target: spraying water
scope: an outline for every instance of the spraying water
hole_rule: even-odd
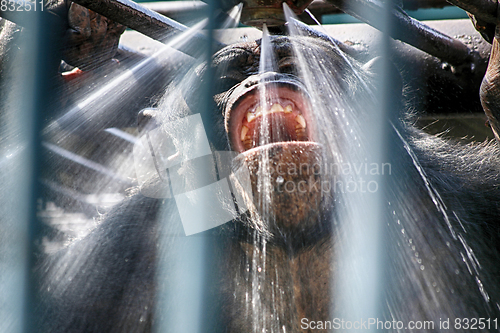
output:
[[[300,269],[309,269],[323,259],[339,270],[324,285],[334,285],[330,290],[322,290],[328,303],[334,299],[332,316],[345,319],[381,317],[381,303],[386,299],[390,310],[389,319],[411,319],[412,303],[405,307],[405,297],[416,299],[415,303],[430,307],[421,312],[432,317],[438,312],[450,316],[454,314],[453,304],[461,299],[442,289],[448,276],[440,275],[438,266],[430,259],[439,255],[426,240],[424,228],[413,222],[421,207],[433,206],[445,220],[447,226],[437,228],[440,240],[454,250],[467,266],[484,299],[489,297],[480,274],[480,264],[463,235],[455,231],[438,191],[432,187],[410,145],[401,134],[396,135],[412,165],[415,187],[424,185],[428,196],[416,205],[401,189],[387,195],[387,179],[380,178],[380,173],[404,175],[405,171],[393,164],[384,150],[387,115],[378,98],[376,86],[385,84],[374,80],[372,73],[340,50],[335,42],[312,50],[303,40],[292,13],[284,4],[294,53],[297,75],[304,86],[311,110],[307,125],[320,147],[329,186],[322,194],[325,198],[334,193],[336,210],[318,233],[328,233],[333,229],[334,246],[335,256],[322,255],[300,257],[300,251],[291,247],[294,235],[275,235],[283,244],[270,243],[266,228],[278,223],[272,213],[272,189],[275,185],[270,171],[275,165],[269,150],[263,150],[258,162],[257,187],[258,201],[262,204],[257,214],[236,218],[238,244],[224,247],[225,258],[241,260],[233,266],[224,266],[230,279],[223,282],[224,294],[231,304],[243,304],[242,308],[223,308],[222,315],[237,313],[232,317],[250,324],[244,327],[249,332],[288,332],[287,327],[295,327],[300,320],[300,302],[308,303],[307,290],[300,290],[307,282],[322,278],[323,273],[301,282]],[[131,282],[133,300],[154,298],[157,306],[154,327],[158,332],[204,332],[204,309],[202,297],[206,292],[205,276],[210,269],[212,254],[198,237],[184,237],[179,216],[172,201],[145,199],[141,202],[135,197],[129,201],[138,200],[142,209],[139,223],[128,220],[128,214],[136,214],[135,207],[121,213],[127,223],[102,235],[92,234],[88,242],[74,247],[59,259],[53,278],[60,283],[54,293],[61,297],[72,290],[71,283],[96,257],[93,249],[109,242],[118,232],[132,249],[144,239],[154,239],[138,271],[147,272],[148,284],[157,279],[157,289],[135,295],[135,281]],[[281,69],[274,51],[278,37],[271,36],[264,24],[257,72],[259,85],[257,101],[245,116],[249,119],[260,118],[255,127],[256,134],[246,136],[251,129],[242,127],[241,140],[246,151],[278,141],[290,141],[282,119],[288,107],[278,93],[277,74]],[[151,74],[157,64],[172,56],[170,49],[166,47],[96,89],[46,128],[46,136],[59,131],[58,123],[66,123],[70,133],[90,123],[131,89],[126,83],[134,77]],[[200,84],[201,73],[209,64],[199,59],[190,59],[188,68],[178,73],[159,103],[157,111],[159,127],[168,133],[168,123],[190,116],[200,108],[198,95]],[[110,163],[118,167],[113,170],[52,143],[45,143],[45,147],[57,156],[130,186],[127,176],[115,171],[130,168],[130,159],[116,158]],[[381,281],[386,269],[399,277],[416,283],[410,293],[404,284],[396,286],[401,292],[392,293],[383,288]],[[402,257],[390,262],[385,257],[383,242],[386,238],[405,246]],[[134,133],[112,128],[106,130],[106,134],[129,145],[139,143]],[[152,152],[166,142],[176,147],[172,151],[191,148],[180,140],[167,140],[165,135],[149,142]],[[204,27],[207,22],[203,21],[168,44],[172,46],[188,43],[190,36]],[[152,318],[148,302],[141,310],[139,319],[131,324],[139,327]],[[223,23],[224,27],[237,26],[242,6],[233,9],[231,22]],[[146,225],[153,214],[160,222],[140,234],[139,226]],[[305,130],[305,119],[297,116],[295,125],[298,133]],[[173,176],[167,168],[156,161],[157,174]],[[447,292],[450,304],[434,304],[442,292]],[[186,139],[199,134],[188,127],[179,137]],[[128,286],[127,271],[117,277],[118,282]],[[451,271],[460,271],[462,263],[450,260]],[[183,172],[197,175],[198,170],[186,167]],[[388,235],[381,235],[385,222],[389,223]],[[331,56],[333,63],[327,63],[324,58],[325,51]],[[205,206],[196,211],[202,221]],[[106,282],[83,281],[84,286]],[[99,262],[102,272],[110,268]],[[115,250],[112,254],[119,257],[123,254]],[[217,175],[220,165],[211,170]],[[83,256],[74,261],[77,251]],[[194,185],[187,182],[184,186],[191,189]],[[130,158],[130,151],[121,151]],[[69,138],[62,135],[56,141]],[[124,255],[124,263],[131,258]],[[158,271],[151,269],[157,264]],[[460,221],[458,214],[452,213]]]
[[[175,50],[191,43],[192,38],[207,26],[208,19],[204,19],[186,31],[170,38],[164,37],[168,42],[151,55],[123,70],[124,65],[100,78],[98,84],[92,83],[89,88],[85,86],[72,96],[74,101],[58,118],[47,125],[44,130],[44,137],[51,141],[44,144],[46,149],[71,165],[78,165],[82,171],[62,170],[68,167],[62,163],[54,162],[51,168],[57,170],[56,174],[76,172],[91,172],[85,185],[81,180],[74,179],[57,186],[46,178],[44,183],[55,193],[61,194],[75,192],[72,196],[79,201],[88,193],[115,193],[122,192],[134,182],[133,163],[131,148],[136,141],[135,137],[136,133],[128,132],[115,128],[105,128],[111,125],[129,126],[127,122],[135,126],[137,110],[123,115],[117,107],[123,104],[123,100],[132,99],[129,103],[134,103],[132,97],[158,86],[163,86],[173,77],[181,77],[189,67],[199,62]],[[223,24],[226,29],[238,25],[242,6],[235,6]],[[89,142],[96,139],[114,145],[115,149],[111,151],[89,148]],[[171,64],[176,63],[188,65],[171,68]],[[141,100],[144,96],[137,96],[134,100]],[[127,109],[131,109],[132,105],[122,105]],[[91,215],[92,206],[87,213]],[[200,49],[206,47],[200,45]]]
[[[377,122],[373,120],[386,118],[378,108],[378,102],[369,97],[373,95],[361,78],[364,73],[349,59],[343,58],[353,73],[354,78],[345,77],[341,66],[333,66],[337,72],[331,73],[331,66],[322,62],[320,52],[303,47],[300,43],[300,39],[292,39],[293,46],[300,67],[299,72],[311,96],[314,113],[315,125],[323,136],[320,141],[325,147],[326,159],[336,161],[333,163],[360,165],[368,160],[372,163],[382,163],[382,160],[377,160],[381,155],[382,139],[376,131]],[[336,197],[343,203],[336,217],[340,223],[338,229],[342,236],[337,239],[339,244],[337,258],[343,273],[334,278],[334,294],[338,297],[333,317],[353,320],[357,318],[373,318],[378,316],[379,295],[375,292],[379,289],[380,280],[377,268],[381,266],[380,247],[378,236],[381,224],[379,220],[381,212],[380,208],[381,200],[377,195],[384,192],[370,193],[360,188],[354,191],[335,192]],[[365,175],[344,174],[335,176],[340,178],[341,184],[360,184],[364,181],[373,181]],[[350,96],[346,96],[345,81],[354,79],[355,85],[364,90],[363,97],[352,100]],[[293,13],[284,5],[289,27],[291,37],[300,37],[300,30],[295,27]],[[371,124],[363,121],[364,117],[363,110],[371,105]],[[339,82],[334,78],[339,78],[345,82]],[[378,187],[383,187],[379,179]],[[339,51],[335,43],[331,44]],[[343,57],[343,52],[336,53]],[[318,90],[318,82],[322,86]],[[331,182],[336,183],[336,179]]]
[[[243,3],[239,3],[239,4],[233,7],[228,13],[228,18],[221,24],[220,29],[222,30],[221,33],[224,33],[224,30],[234,28],[238,26],[241,18],[241,14],[243,7]],[[219,39],[221,39],[222,40],[223,39],[219,37]]]
[[[343,200],[337,217],[339,238],[338,258],[342,273],[333,283],[338,303],[334,310],[334,318],[371,318],[382,315],[382,310],[388,302],[391,320],[411,320],[413,304],[425,304],[425,310],[421,316],[425,318],[450,317],[456,316],[461,310],[442,303],[436,304],[446,284],[441,278],[442,272],[423,264],[423,257],[435,258],[432,242],[422,241],[426,230],[415,222],[421,214],[419,207],[434,207],[441,216],[442,223],[433,218],[432,226],[444,237],[440,242],[447,245],[456,255],[451,265],[455,265],[454,272],[462,271],[460,257],[471,267],[477,267],[477,260],[462,237],[457,241],[456,231],[452,226],[450,214],[460,220],[456,213],[446,208],[438,192],[422,169],[411,147],[396,128],[397,135],[390,135],[392,141],[385,141],[383,133],[391,133],[386,121],[392,117],[383,108],[391,109],[375,96],[376,89],[368,85],[366,75],[370,73],[339,51],[339,55],[354,73],[352,78],[344,77],[341,68],[332,75],[322,62],[320,54],[303,47],[299,38],[292,40],[300,68],[300,74],[311,96],[317,128],[324,135],[319,141],[327,148],[325,153],[341,163],[361,164],[367,161],[380,166],[391,163],[391,177],[382,181],[364,176],[366,182],[377,181],[377,193],[362,192],[335,194]],[[388,258],[382,245],[386,240],[390,243],[403,236],[413,250],[419,266],[408,267],[411,257]],[[404,284],[383,287],[381,281],[385,273],[378,268],[388,266],[393,268],[401,282],[405,276],[412,282],[424,279],[423,285],[416,283],[418,291],[404,292]],[[401,174],[412,172],[421,180],[412,181],[414,188],[420,188],[429,195],[421,201],[412,201],[416,199],[406,193],[394,194],[386,190],[395,191],[406,176]],[[413,171],[399,169],[396,157],[384,151],[384,146],[396,150],[403,145],[415,168]],[[471,269],[471,276],[462,277],[476,284],[483,299],[488,302],[489,298],[477,270]],[[362,98],[351,99],[345,95],[346,89],[337,89],[346,83],[363,90]],[[301,30],[296,27],[293,13],[284,5],[291,36],[300,36]],[[343,182],[360,181],[356,176],[342,174]],[[383,225],[389,219],[389,234],[382,236]],[[446,298],[451,304],[457,296],[447,290]],[[383,81],[376,84],[386,88],[392,83]],[[388,253],[392,254],[400,250],[389,247]],[[340,77],[344,82],[335,81],[332,77]],[[416,238],[421,249],[416,251]],[[332,41],[332,46],[338,50],[337,44]],[[376,292],[385,289],[386,295]],[[435,293],[431,298],[424,295]],[[402,212],[396,208],[405,207]],[[318,82],[323,85],[318,90]],[[426,286],[432,286],[429,291]]]
[[[59,118],[45,128],[44,134],[48,134],[53,130],[58,129],[58,123],[70,122],[69,130],[74,131],[87,122],[91,121],[96,118],[99,114],[105,112],[108,107],[114,104],[134,87],[135,80],[135,76],[139,75],[144,76],[150,76],[152,71],[158,71],[156,62],[163,62],[173,56],[174,52],[173,46],[179,47],[188,43],[192,37],[207,25],[209,19],[204,19],[187,31],[175,37],[171,40],[163,47],[151,56],[141,61],[124,72],[111,80],[101,87],[87,94],[73,107],[67,111]]]
[[[260,122],[254,130],[258,132],[258,145],[263,146],[271,142],[271,135],[280,136],[281,125],[272,118],[276,108],[281,108],[276,92],[266,84],[273,80],[274,73],[277,73],[277,63],[267,26],[264,23],[260,49],[259,69],[260,79],[260,84],[258,92],[259,96],[259,103],[254,112],[256,117],[260,117]],[[276,288],[272,288],[272,292],[271,296],[273,300],[282,296],[279,291],[279,274],[275,267],[265,265],[267,261],[267,254],[266,239],[258,233],[254,233],[253,242],[260,245],[255,247],[252,254],[249,259],[253,271],[251,285],[251,293],[252,305],[251,309],[247,309],[247,314],[253,324],[253,332],[261,332],[265,327],[269,327],[268,320],[262,311],[265,306],[262,293],[262,286],[270,281],[267,275],[275,275]],[[259,200],[262,204],[261,213],[261,218],[269,223],[271,217],[269,212],[271,199],[270,201],[271,178],[268,171],[270,166],[269,151],[264,151],[259,162],[258,181],[258,192]],[[271,309],[274,317],[273,320],[279,320],[280,316],[279,311]]]
[[[345,87],[337,82],[338,78],[345,78],[341,68],[336,68],[337,72],[331,72],[331,67],[321,61],[321,54],[306,50],[298,43],[293,47],[299,64],[299,77],[305,84],[313,112],[312,119],[307,125],[315,129],[319,143],[325,146],[325,160],[340,164],[349,162],[360,165],[366,156],[365,151],[359,152],[364,136],[360,134],[362,125],[357,122],[360,113],[365,105],[374,102],[370,100],[354,101],[344,97]],[[248,286],[245,290],[245,306],[244,315],[251,326],[251,332],[260,332],[267,328],[273,331],[285,331],[285,327],[275,327],[285,315],[279,307],[271,304],[282,304],[288,302],[282,291],[284,287],[283,272],[277,267],[269,266],[267,262],[276,256],[267,245],[267,236],[255,231],[247,235],[249,243],[258,245],[247,249],[245,260],[249,273],[245,278]],[[284,129],[280,111],[284,102],[279,96],[275,75],[279,71],[274,50],[273,39],[264,25],[262,39],[260,45],[258,103],[249,109],[250,117],[258,117],[260,121],[255,128],[258,134],[250,138],[259,142],[252,142],[248,147],[257,146],[262,147],[283,137]],[[369,236],[362,234],[348,239],[358,244],[363,244],[369,253],[378,253],[374,249],[377,245],[370,242],[376,232],[376,227],[370,229],[358,222],[366,216],[357,214],[355,202],[362,201],[367,211],[373,212],[370,201],[358,194],[349,196],[340,194],[340,201],[349,205],[337,215],[338,220],[356,221],[353,226],[346,223],[344,233],[356,228],[363,228]],[[276,224],[270,211],[272,178],[269,172],[271,168],[269,151],[265,150],[260,154],[257,181],[257,194],[261,203],[259,214],[252,218],[262,220],[271,225]],[[361,273],[353,273],[353,271],[377,265],[378,259],[367,258],[357,267],[349,269],[347,263],[343,264],[352,276],[356,274],[362,277]],[[361,291],[356,289],[343,297],[343,301],[354,294],[362,294],[365,298],[369,291],[378,289],[373,284],[367,284]],[[355,68],[357,81],[351,83],[354,86],[368,87],[361,79],[363,73],[357,65],[349,63],[350,69]],[[372,296],[369,309],[356,312],[350,315],[375,316],[373,308],[376,296]],[[329,179],[331,184],[354,182],[359,181],[349,174],[336,179]],[[342,253],[348,255],[346,262],[359,255],[359,250],[353,250],[346,247]],[[195,82],[196,78],[188,80],[184,79],[179,90],[189,89]],[[172,98],[175,94],[170,91],[162,105],[178,105]],[[242,142],[249,130],[242,129]],[[352,301],[351,306],[355,307],[358,301]],[[269,319],[265,314],[270,312],[273,315]],[[269,294],[264,294],[264,290],[268,290]],[[288,301],[296,302],[293,298]],[[292,31],[292,37],[296,37]]]

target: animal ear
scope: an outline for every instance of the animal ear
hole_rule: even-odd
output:
[[[365,63],[362,67],[365,72],[366,73],[385,86],[388,84],[391,86],[389,88],[391,92],[397,93],[398,95],[402,95],[403,82],[402,77],[399,71],[396,67],[390,60],[379,56],[372,59]]]

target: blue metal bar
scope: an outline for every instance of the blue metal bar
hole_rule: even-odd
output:
[[[2,89],[7,92],[2,103],[2,116],[7,123],[4,133],[0,134],[3,139],[0,151],[5,162],[2,166],[2,185],[0,191],[0,203],[3,211],[0,225],[1,237],[6,239],[0,243],[8,255],[1,263],[0,278],[2,282],[0,286],[0,317],[5,318],[9,332],[36,332],[37,284],[36,277],[32,273],[35,264],[36,252],[35,240],[39,239],[40,225],[37,218],[37,201],[40,195],[38,178],[42,164],[40,132],[43,115],[47,108],[51,93],[51,74],[56,74],[60,60],[58,41],[59,34],[53,31],[58,28],[58,22],[43,12],[42,3],[38,2],[36,11],[33,3],[30,11],[25,14],[16,14],[16,20],[25,28],[15,42],[20,48],[8,50],[10,62],[4,67]],[[4,12],[2,16],[10,16]]]

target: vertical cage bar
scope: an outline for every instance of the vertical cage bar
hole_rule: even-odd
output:
[[[36,251],[35,241],[39,239],[40,226],[37,219],[37,201],[40,195],[38,177],[42,163],[40,132],[45,111],[52,95],[51,87],[51,69],[56,73],[59,59],[57,55],[59,34],[54,31],[58,22],[41,10],[42,3],[38,2],[37,12],[32,6],[32,12],[17,14],[16,21],[24,27],[14,44],[19,46],[19,51],[14,47],[8,51],[10,61],[4,67],[1,84],[5,92],[1,108],[1,116],[5,126],[2,130],[0,145],[2,174],[0,194],[2,217],[0,225],[0,253],[6,254],[0,260],[1,267],[0,272],[0,316],[5,327],[0,327],[1,332],[37,332],[36,315],[37,302],[36,277],[32,274],[35,263]],[[3,16],[15,15],[13,11]]]
[[[178,235],[173,235],[166,232],[162,235],[160,241],[163,247],[172,249],[160,253],[158,280],[161,287],[160,294],[159,316],[160,320],[156,328],[156,332],[202,333],[217,332],[217,322],[218,308],[215,304],[212,292],[213,288],[215,268],[214,249],[216,238],[210,230],[204,232],[188,236],[184,236],[182,232]],[[217,0],[210,0],[208,4],[208,14],[209,22],[206,31],[206,38],[202,40],[190,41],[190,46],[198,50],[199,59],[206,64],[206,70],[201,78],[201,87],[196,93],[197,103],[201,109],[190,111],[200,113],[204,129],[209,141],[213,141],[214,131],[212,92],[214,76],[211,66],[211,59],[214,52],[221,48],[221,44],[214,39],[213,32],[217,23],[215,18],[218,5]],[[177,213],[171,214],[166,211],[176,210],[175,205],[168,206],[163,211],[165,217],[161,220],[160,224],[173,223],[172,218],[177,219],[176,223],[180,225],[180,219]],[[196,215],[200,221],[197,223],[204,224],[203,219],[207,218],[207,212],[211,209],[202,203],[196,207]],[[173,281],[171,285],[162,285],[165,280]],[[176,271],[172,273],[172,267],[176,267]]]
[[[347,217],[352,217],[345,236],[342,240],[343,254],[339,259],[342,266],[349,269],[341,272],[340,281],[332,282],[335,289],[340,292],[341,300],[337,305],[341,309],[338,313],[334,313],[334,318],[340,318],[352,322],[362,320],[366,321],[379,319],[383,322],[385,302],[385,268],[388,263],[388,256],[384,245],[387,240],[386,232],[388,195],[388,187],[389,183],[383,176],[377,179],[378,189],[374,194],[366,192],[356,196],[351,200],[356,200],[354,207],[348,208]],[[391,15],[392,1],[388,1],[381,7],[381,11],[371,16],[370,20],[375,22],[382,35],[376,52],[379,57],[377,73],[378,77],[375,82],[378,89],[373,93],[377,94],[378,105],[367,105],[369,120],[362,120],[362,130],[366,135],[365,156],[348,162],[356,164],[365,161],[373,162],[380,166],[387,162],[392,163],[393,159],[389,133],[393,130],[390,125],[398,113],[397,107],[398,103],[394,101],[394,89],[398,84],[394,80],[390,62],[391,48],[390,37],[394,27],[393,16]],[[381,329],[369,324],[364,332],[377,332]],[[364,12],[367,8],[352,8],[357,12]]]

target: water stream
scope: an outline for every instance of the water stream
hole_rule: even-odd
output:
[[[368,85],[370,81],[361,67],[341,51],[332,40],[331,45],[339,58],[338,65],[333,65],[324,60],[321,51],[307,48],[302,45],[299,38],[292,42],[299,66],[299,73],[305,84],[313,105],[315,125],[321,136],[319,140],[325,148],[325,159],[334,165],[348,164],[353,166],[366,164],[382,165],[382,147],[384,140],[377,131],[381,119],[387,118],[379,107],[380,103],[374,96],[374,89]],[[334,232],[338,235],[335,239],[337,252],[334,258],[342,273],[333,278],[333,291],[336,301],[332,317],[350,320],[357,318],[376,318],[379,314],[380,294],[377,293],[381,286],[380,276],[383,259],[380,248],[380,236],[384,179],[361,173],[342,172],[338,174],[330,174],[330,183],[335,184],[334,193],[338,208],[332,222],[335,226]],[[287,18],[290,35],[298,37],[303,33],[294,24],[296,19],[291,11],[284,5]],[[376,184],[376,188],[363,188],[363,184]],[[337,186],[344,184],[344,188]]]
[[[352,320],[362,318],[411,319],[415,304],[422,306],[421,314],[428,318],[444,315],[451,317],[458,313],[452,305],[461,298],[447,287],[447,279],[461,279],[440,273],[434,243],[426,240],[427,227],[438,220],[445,220],[432,230],[456,257],[446,262],[451,272],[463,272],[463,264],[468,267],[469,274],[464,274],[463,279],[473,279],[486,304],[490,297],[481,277],[481,264],[464,236],[467,232],[459,213],[448,209],[421,166],[411,144],[400,131],[399,125],[389,126],[390,110],[379,95],[380,87],[392,83],[374,77],[373,71],[343,52],[333,39],[323,41],[319,48],[311,48],[304,40],[304,32],[296,26],[297,18],[284,3],[296,74],[311,105],[307,126],[322,149],[324,197],[334,196],[335,211],[328,216],[328,227],[319,232],[333,232],[332,246],[335,250],[331,265],[337,267],[331,279],[329,294],[334,295],[331,317]],[[75,176],[78,186],[60,186],[47,181],[46,186],[86,204],[100,200],[84,194],[91,190],[96,195],[120,192],[121,196],[112,200],[112,204],[122,200],[127,188],[146,183],[136,180],[131,172],[134,164],[131,146],[140,144],[138,134],[128,129],[108,128],[106,112],[135,89],[138,78],[155,79],[158,68],[179,57],[174,49],[191,42],[190,38],[208,25],[207,18],[184,33],[172,38],[163,48],[124,71],[112,74],[100,84],[84,91],[80,98],[46,127],[44,148],[64,162],[51,162],[54,173],[64,173],[68,161],[82,170],[91,170],[106,178]],[[155,329],[160,332],[204,332],[203,321],[205,276],[213,259],[207,249],[210,239],[185,236],[173,202],[160,197],[164,209],[158,215],[158,271],[159,280]],[[287,332],[285,326],[277,326],[289,313],[278,304],[297,301],[287,299],[284,292],[296,266],[302,263],[286,245],[282,253],[269,243],[269,234],[250,228],[240,242],[243,263],[235,268],[245,267],[244,271],[233,273],[245,300],[241,316],[249,325],[247,332]],[[193,128],[183,127],[184,133],[169,133],[168,124],[198,113],[192,106],[209,105],[199,94],[203,87],[214,83],[203,81],[203,72],[208,66],[206,59],[184,59],[186,66],[171,72],[171,82],[155,105],[160,123],[155,136],[148,137],[152,150],[157,152],[168,144],[170,161],[177,157],[176,150],[190,148],[180,138],[207,139]],[[274,52],[277,36],[272,36],[264,24],[260,44],[258,101],[250,108],[254,115],[262,114],[252,145],[266,146],[275,138],[288,135],[275,114],[283,102],[277,92],[276,75],[280,70],[279,60]],[[269,151],[265,150],[259,161],[256,194],[262,204],[258,213],[248,217],[254,226],[277,223],[271,213],[271,165]],[[94,126],[106,132],[106,145],[114,149],[101,161],[91,161],[88,143],[74,137]],[[56,273],[68,277],[57,292],[64,293],[72,278],[87,267],[85,254],[78,261],[69,253],[60,259]],[[239,25],[242,4],[234,8],[222,28],[228,29]],[[424,190],[424,199],[414,198],[399,182],[411,177],[408,183]],[[412,290],[402,291],[408,284],[401,283],[395,293],[382,280],[411,282]],[[156,171],[163,169],[168,188],[168,161],[155,161]],[[395,164],[395,154],[401,154],[411,170]],[[289,271],[271,264],[277,257],[287,262]],[[452,221],[459,221],[463,230],[456,230]],[[386,252],[400,248],[399,252],[389,257]],[[186,168],[185,173],[197,174],[195,169]],[[422,207],[437,214],[421,213]],[[219,172],[221,165],[214,165],[215,174]],[[200,160],[210,154],[199,154]],[[443,298],[451,304],[440,303]],[[325,59],[325,51],[332,57]],[[203,207],[198,214],[203,218]]]
[[[388,119],[394,119],[391,109],[395,106],[384,104],[384,100],[378,97],[384,90],[376,87],[390,87],[393,83],[384,78],[374,81],[370,70],[360,66],[341,51],[339,55],[350,68],[354,77],[344,77],[341,68],[332,73],[331,67],[323,63],[321,54],[302,47],[300,41],[294,42],[294,48],[300,67],[300,73],[311,97],[317,127],[323,136],[320,141],[326,148],[326,154],[340,163],[390,165],[391,169],[389,177],[374,178],[366,174],[362,175],[363,181],[377,183],[377,191],[357,191],[353,193],[335,193],[342,203],[336,216],[339,225],[335,230],[339,233],[337,259],[342,272],[333,283],[338,296],[333,317],[338,318],[371,318],[382,315],[382,311],[387,305],[390,310],[389,319],[395,321],[425,318],[437,321],[436,317],[450,318],[459,317],[463,310],[449,305],[459,301],[450,281],[461,280],[477,286],[475,292],[483,299],[485,308],[492,306],[487,290],[482,280],[485,276],[475,268],[481,266],[468,243],[452,224],[459,225],[463,232],[467,232],[458,213],[445,205],[439,192],[421,166],[416,153],[401,133],[400,127],[388,126]],[[447,273],[437,268],[438,248],[446,245],[451,254],[445,265],[455,267],[449,271],[464,272],[446,282],[443,278]],[[295,16],[284,5],[291,36],[301,35],[300,29],[294,28]],[[401,251],[399,244],[407,242],[416,259],[416,266],[410,255],[395,255],[396,251]],[[357,97],[353,100],[344,94],[350,89],[336,89],[346,83],[350,86],[360,90],[352,93]],[[360,184],[361,179],[354,175],[342,174],[341,179],[345,182],[352,180]],[[426,216],[427,223],[420,222],[423,214],[420,207],[429,212],[437,211],[436,216]],[[411,312],[416,303],[424,306],[417,318]],[[424,240],[429,232],[439,234],[440,240]],[[402,170],[401,159],[412,165]],[[417,290],[407,291],[404,280]],[[402,186],[411,186],[412,192],[401,191]],[[382,284],[382,280],[397,281],[396,287],[389,282]],[[415,177],[410,184],[408,173]],[[338,50],[337,44],[332,40],[332,46]]]

